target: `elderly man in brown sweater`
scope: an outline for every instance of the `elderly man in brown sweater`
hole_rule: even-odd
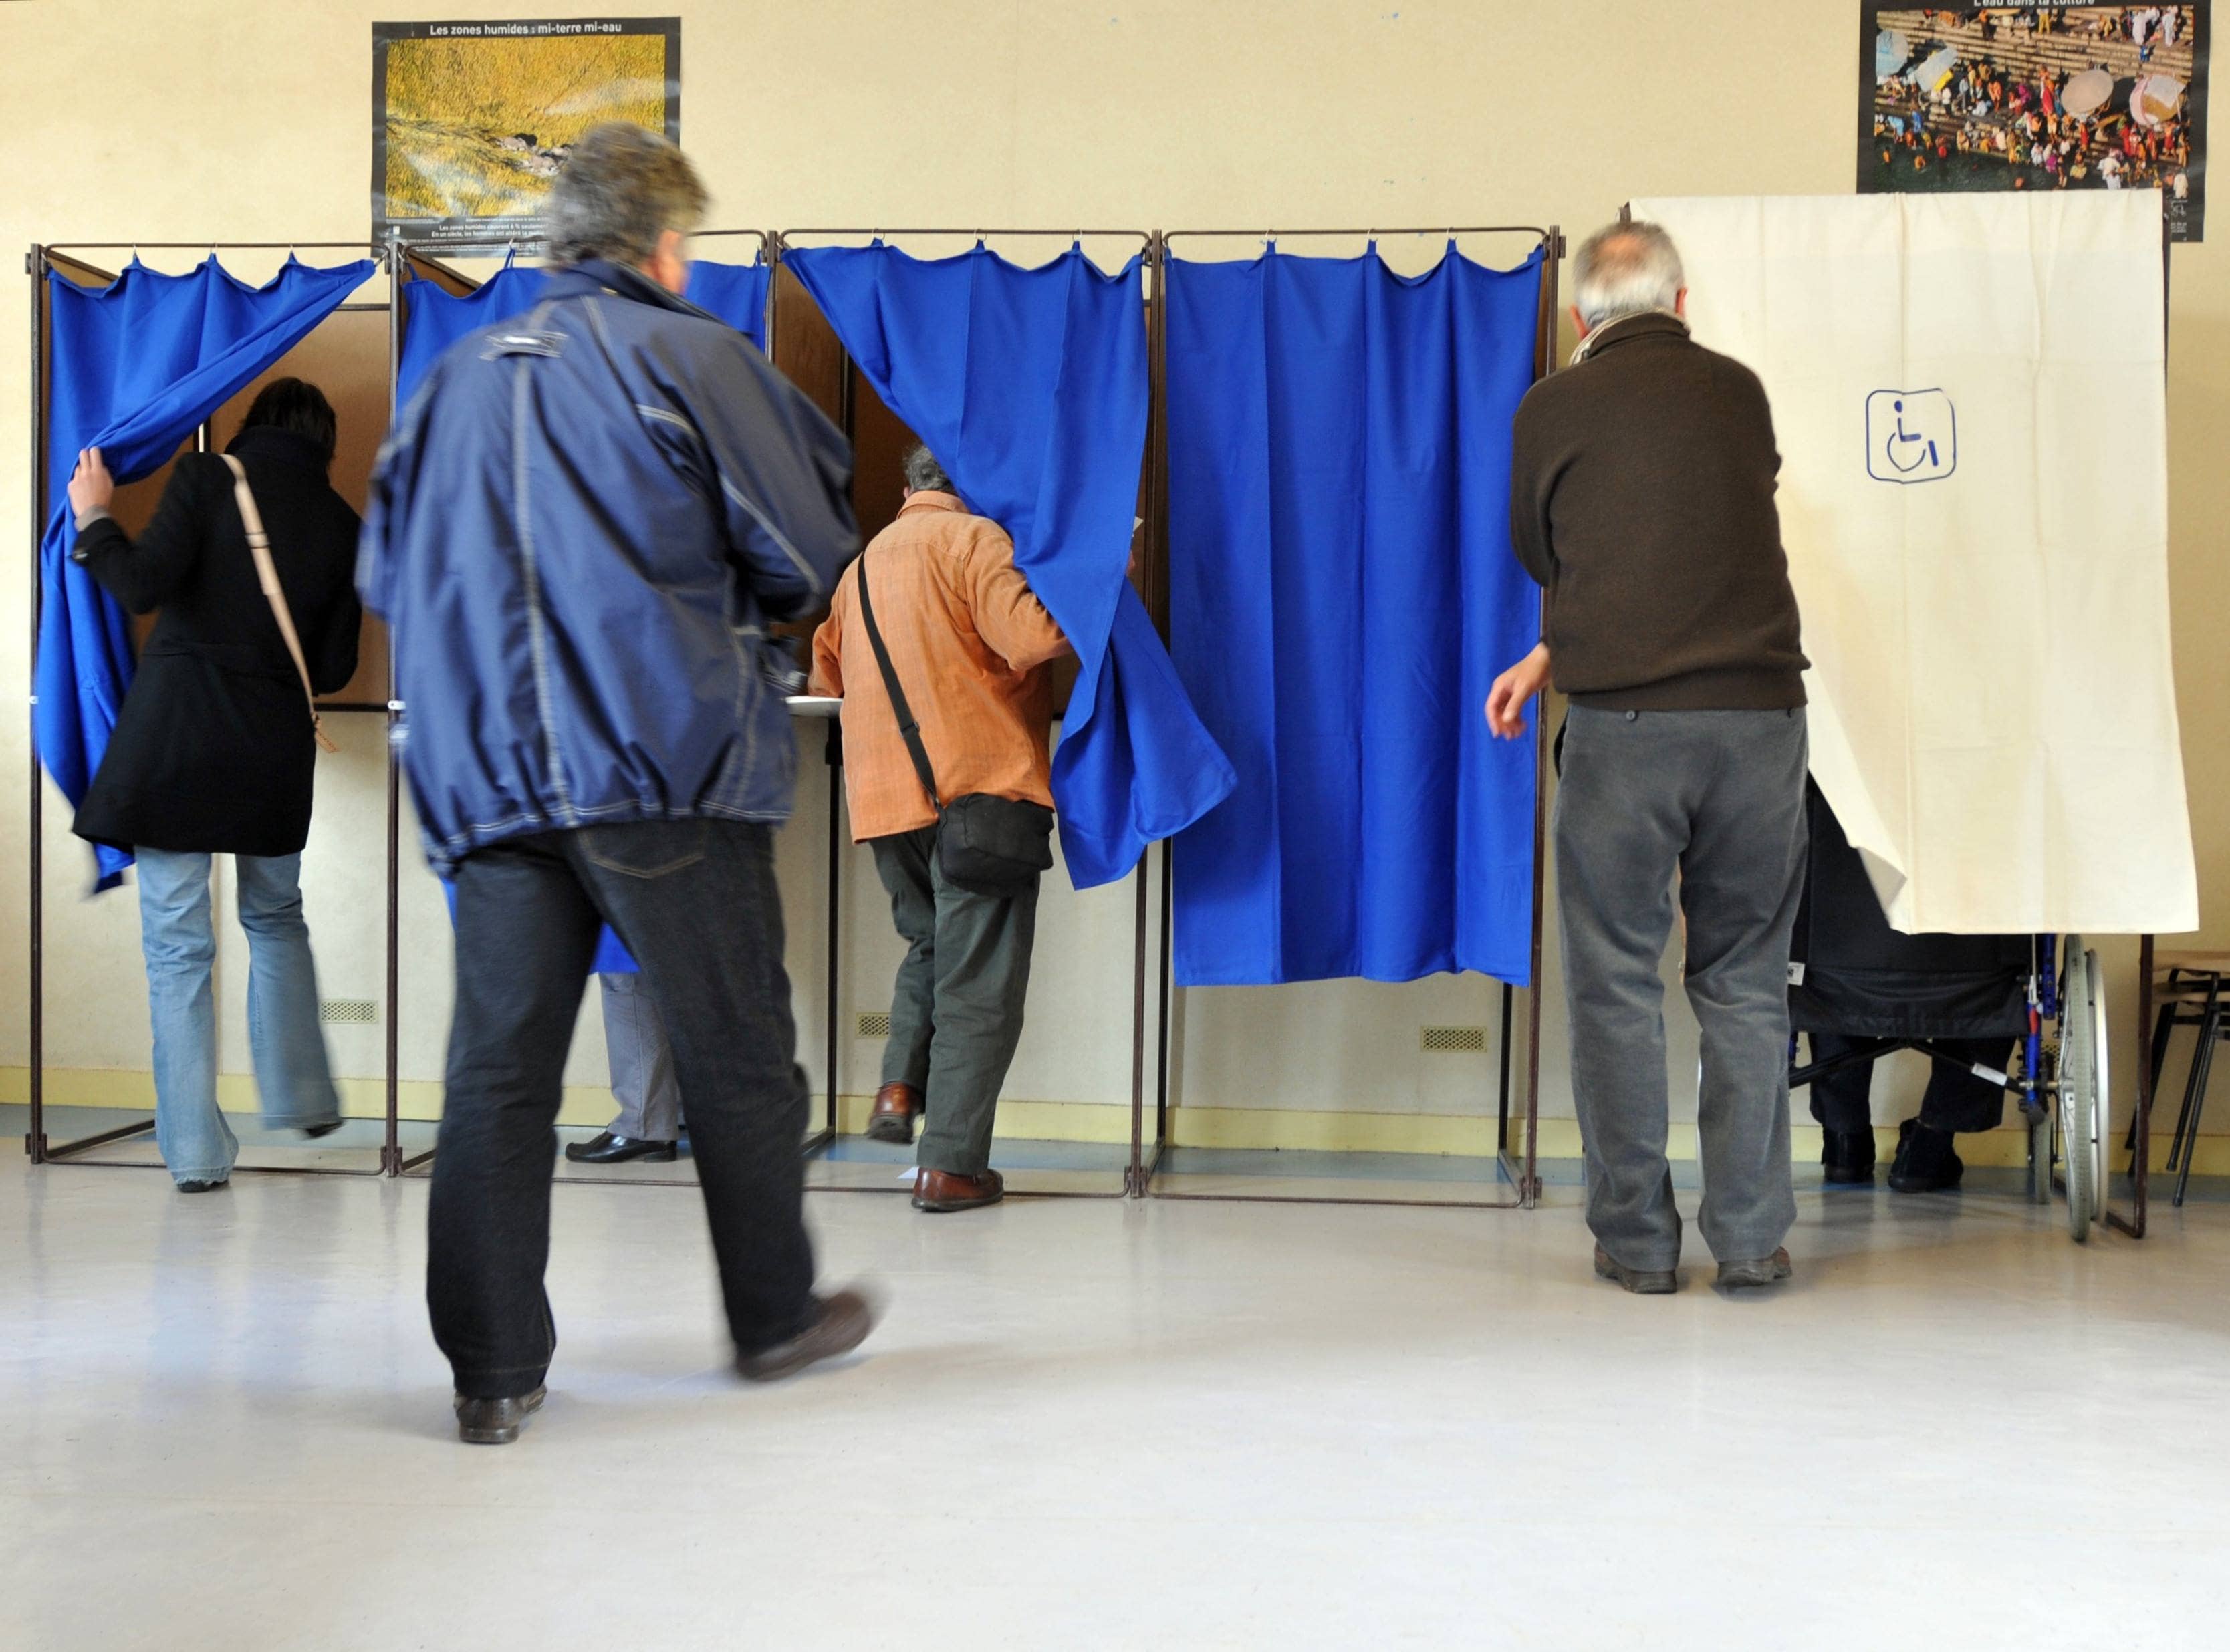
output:
[[[889,1040],[868,1135],[882,1140],[911,1142],[916,1119],[925,1119],[912,1203],[921,1211],[951,1212],[998,1202],[1004,1186],[989,1162],[996,1101],[1021,1034],[1034,942],[1036,881],[1002,897],[970,891],[946,880],[937,853],[938,814],[909,753],[859,603],[859,581],[867,580],[873,614],[939,792],[948,800],[976,793],[1051,807],[1049,742],[1053,688],[1048,666],[1072,648],[1015,564],[1010,537],[993,521],[969,513],[935,457],[920,447],[907,457],[905,505],[841,582],[813,644],[815,691],[841,696],[847,795],[855,840],[870,843],[907,952],[894,984]]]
[[[1563,737],[1555,837],[1576,1110],[1582,1138],[1596,1273],[1643,1295],[1674,1291],[1682,1232],[1666,1155],[1669,1110],[1660,964],[1678,898],[1684,920],[1685,987],[1702,1031],[1698,1128],[1705,1188],[1697,1218],[1725,1288],[1769,1285],[1791,1274],[1783,1240],[1795,1218],[1787,1084],[1787,967],[1806,853],[1804,654],[1775,503],[1779,461],[1768,399],[1755,373],[1688,337],[1683,267],[1671,238],[1654,224],[1614,224],[1588,240],[1576,259],[1579,351],[1572,368],[1534,386],[1514,422],[1512,538],[1519,560],[1547,592],[1544,642],[1494,684],[1486,712],[1496,734],[1522,733],[1524,704],[1550,680],[1572,703]]]

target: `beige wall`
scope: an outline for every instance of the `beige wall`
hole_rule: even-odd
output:
[[[1554,221],[1584,230],[1633,195],[1847,191],[1852,184],[1856,10],[1851,0],[1604,1],[1580,9],[1509,0],[1098,0],[676,3],[684,19],[685,133],[729,224],[922,222],[1163,227]],[[11,261],[29,241],[360,237],[368,231],[370,23],[375,17],[568,15],[546,4],[359,4],[357,0],[18,0],[0,6],[0,247]],[[1493,989],[1473,978],[1396,989],[1357,985],[1192,994],[1186,1015],[1189,1103],[1437,1113],[1491,1107],[1489,1061],[1435,1067],[1415,1052],[1421,1022],[1494,1022]],[[2230,888],[2230,768],[2211,736],[2230,714],[2230,654],[2216,635],[2229,586],[2218,524],[2230,510],[2230,198],[2218,202],[2214,246],[2175,252],[2171,461],[2178,671],[2206,911]],[[1049,899],[1033,1029],[1009,1093],[1041,1100],[1127,1100],[1130,890]],[[81,902],[81,863],[66,841],[49,884],[55,1064],[144,1066],[144,1017],[130,897]],[[329,996],[377,996],[377,742],[367,727],[326,773],[311,897]],[[0,579],[0,684],[26,684],[27,365],[20,298],[1,305],[0,522],[12,524]],[[1,718],[0,900],[0,1070],[25,1060],[23,824],[24,718]],[[411,1077],[436,1072],[447,929],[414,867],[403,1019]],[[809,760],[802,811],[782,856],[801,982],[819,980],[819,768]],[[867,1008],[896,950],[872,905],[877,885],[857,862],[846,961]],[[1553,993],[1544,1102],[1568,1112]],[[352,1070],[377,1070],[375,1029],[336,1040]],[[593,1083],[601,1054],[590,1014],[573,1077]],[[2053,660],[2053,692],[2114,693]],[[845,1087],[871,1086],[873,1046],[858,1045]],[[818,1016],[801,1027],[817,1070]],[[2127,948],[2113,985],[2129,1004]]]

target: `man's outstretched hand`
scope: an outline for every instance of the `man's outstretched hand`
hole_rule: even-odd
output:
[[[1493,684],[1486,705],[1486,717],[1494,737],[1515,740],[1528,730],[1524,708],[1549,684],[1550,660],[1546,642],[1537,645],[1526,657],[1499,676]]]

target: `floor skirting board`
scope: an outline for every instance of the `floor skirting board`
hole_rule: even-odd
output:
[[[1463,1116],[1338,1110],[1242,1109],[1191,1106],[1172,1109],[1172,1147],[1490,1157],[1496,1152],[1496,1122],[1492,1115]],[[1127,1105],[1014,1099],[1000,1103],[997,1130],[1002,1138],[1107,1144],[1129,1141],[1130,1115]],[[154,1102],[151,1074],[119,1070],[49,1069],[45,1077],[48,1106],[151,1110]],[[1970,1166],[2013,1167],[2026,1163],[2026,1135],[2010,1107],[2008,1124],[1995,1132],[1960,1137],[1958,1151]],[[609,1091],[596,1086],[568,1086],[558,1122],[570,1126],[603,1127],[612,1116]],[[1569,1117],[1540,1120],[1538,1153],[1542,1158],[1577,1158],[1581,1150],[1576,1122]],[[435,1081],[409,1080],[400,1085],[400,1115],[407,1120],[438,1118],[441,1086]],[[378,1079],[341,1078],[344,1109],[350,1116],[377,1117],[383,1107],[383,1084]],[[251,1076],[229,1073],[219,1077],[219,1102],[228,1113],[254,1114],[256,1100]],[[2230,1176],[2230,1135],[2203,1135],[2199,1141],[2195,1173]],[[1792,1132],[1792,1158],[1800,1164],[1818,1162],[1822,1133],[1801,1115]],[[0,1104],[23,1105],[28,1102],[29,1070],[0,1066]],[[870,1095],[840,1097],[841,1133],[861,1134],[873,1102]],[[1669,1132],[1669,1156],[1684,1163],[1696,1158],[1694,1126],[1677,1123]],[[2156,1170],[2164,1167],[2171,1115],[2156,1109],[2152,1155]],[[1885,1165],[1897,1150],[1897,1127],[1877,1127],[1877,1151]],[[2119,1122],[2115,1126],[2115,1161],[2125,1167]]]

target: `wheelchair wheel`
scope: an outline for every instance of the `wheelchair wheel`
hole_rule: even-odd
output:
[[[2097,1213],[2099,1149],[2099,1080],[2094,955],[2085,951],[2079,936],[2067,936],[2060,985],[2059,1045],[2056,1090],[2070,1234],[2079,1243],[2086,1241]]]
[[[2111,1131],[2109,1021],[2103,971],[2095,949],[2085,953],[2092,1033],[2091,1042],[2094,1075],[2092,1208],[2093,1220],[2103,1222],[2110,1195]]]

